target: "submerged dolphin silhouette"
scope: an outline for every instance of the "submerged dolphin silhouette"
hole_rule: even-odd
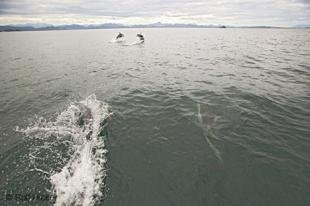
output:
[[[199,102],[197,105],[197,115],[199,128],[200,126],[203,132],[203,135],[206,141],[214,153],[215,156],[221,161],[222,161],[221,153],[212,142],[210,138],[208,137],[214,137],[212,138],[218,139],[214,134],[211,129],[210,122],[209,124],[204,124],[203,119],[203,117],[201,113],[201,107]],[[206,125],[206,127],[204,126]]]
[[[92,133],[93,133],[92,128],[92,122],[93,118],[91,110],[85,105],[81,103],[76,103],[75,105],[78,107],[79,111],[77,114],[78,118],[77,119],[77,123],[82,129],[83,127],[83,132],[88,129],[88,132],[85,139],[90,140]]]

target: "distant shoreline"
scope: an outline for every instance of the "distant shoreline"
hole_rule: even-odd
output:
[[[0,26],[0,32],[7,32],[30,31],[45,31],[66,30],[79,30],[102,29],[132,29],[137,28],[135,29],[150,28],[215,28],[220,29],[218,28],[225,29],[235,28],[254,29],[309,29],[310,27],[283,27],[261,26],[236,26],[214,25],[206,25],[184,24],[170,24],[154,23],[156,24],[142,25],[135,25],[129,26],[118,24],[111,24],[89,25],[78,25],[80,24],[63,25],[55,26],[51,25],[40,27],[36,27],[29,25],[8,25]]]

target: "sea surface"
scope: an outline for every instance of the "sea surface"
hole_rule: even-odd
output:
[[[41,31],[0,33],[0,205],[54,205],[155,206],[310,206],[310,30],[296,29],[130,29],[114,30],[105,30]],[[118,42],[112,40],[121,30],[125,35],[126,41]],[[145,37],[145,43],[139,43],[135,35],[141,32]]]

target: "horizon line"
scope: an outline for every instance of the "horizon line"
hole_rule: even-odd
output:
[[[138,26],[141,27],[145,26],[147,27],[151,26],[152,27],[163,27],[174,26],[205,27],[219,27],[240,28],[263,27],[276,28],[303,28],[310,27],[310,25],[303,25],[285,26],[281,26],[259,25],[241,25],[219,24],[208,24],[186,23],[168,23],[156,22],[152,23],[131,24],[115,23],[111,22],[99,23],[93,23],[89,24],[85,23],[65,23],[61,24],[49,23],[42,23],[38,22],[32,23],[28,22],[30,23],[20,23],[0,24],[1,27],[7,26],[18,27],[31,27],[35,29],[51,27],[72,26],[80,26],[85,27],[92,26],[96,26],[113,25],[120,28],[124,27],[128,27],[129,28]]]

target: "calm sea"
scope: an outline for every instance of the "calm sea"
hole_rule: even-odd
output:
[[[124,29],[118,30],[85,30],[0,33],[0,205],[94,205],[117,206],[207,206],[310,206],[310,30],[294,29]],[[111,42],[119,31],[125,34],[126,42]],[[145,44],[137,44],[135,35],[140,32],[145,35]]]

